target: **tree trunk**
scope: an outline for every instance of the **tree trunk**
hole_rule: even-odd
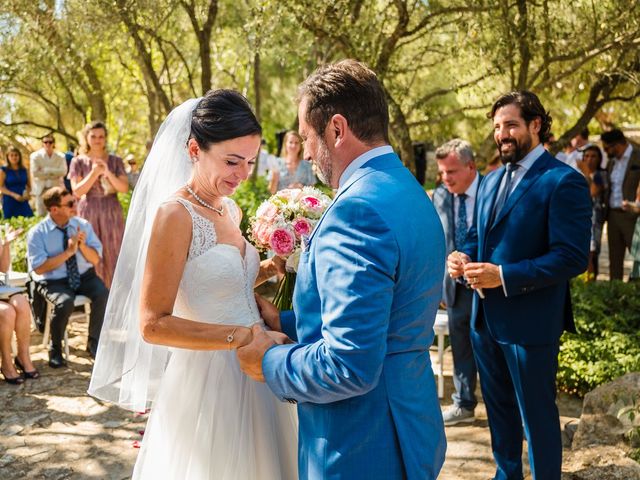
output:
[[[180,4],[188,15],[194,32],[198,41],[201,70],[201,87],[203,96],[212,88],[211,40],[211,35],[218,11],[218,4],[217,0],[211,0],[207,12],[207,17],[201,28],[198,19],[194,2],[181,1]]]
[[[117,13],[127,29],[134,43],[136,54],[136,60],[143,75],[147,86],[152,88],[157,99],[165,114],[168,114],[172,107],[172,103],[163,89],[158,76],[153,67],[152,57],[140,34],[140,26],[128,15],[128,8],[123,0],[116,0]]]
[[[405,116],[397,102],[391,96],[389,92],[385,92],[389,106],[390,120],[390,130],[391,140],[397,149],[403,163],[415,176],[415,161],[412,141],[409,128]]]
[[[83,67],[88,79],[90,88],[86,92],[91,108],[91,121],[96,120],[107,121],[107,110],[104,98],[104,93],[101,82],[96,71],[91,63],[87,61],[84,63]]]
[[[256,117],[259,123],[261,120],[261,101],[260,86],[261,82],[260,75],[260,55],[257,51],[254,56],[253,76],[254,98],[254,110]],[[257,174],[259,167],[260,158],[260,154],[257,155],[256,161],[250,180],[251,182],[255,182],[257,178]]]

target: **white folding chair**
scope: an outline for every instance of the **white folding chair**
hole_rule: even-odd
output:
[[[438,310],[435,320],[434,327],[434,331],[437,337],[438,367],[437,371],[438,381],[438,397],[443,399],[444,393],[444,368],[443,364],[444,354],[444,344],[445,336],[449,335],[448,316],[445,310]]]
[[[84,312],[74,312],[70,317],[64,333],[64,347],[65,357],[68,361],[69,355],[68,335],[67,330],[71,322],[80,318],[85,318],[89,323],[91,310],[91,301],[88,297],[81,295],[77,295],[74,300],[74,307],[84,306]],[[45,322],[45,326],[43,336],[43,346],[48,347],[50,336],[50,325],[53,312],[54,304],[47,299],[47,310]]]

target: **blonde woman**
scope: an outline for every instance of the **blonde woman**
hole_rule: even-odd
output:
[[[129,187],[128,180],[122,159],[106,152],[107,130],[104,123],[96,121],[87,125],[82,132],[81,145],[81,154],[74,158],[70,165],[68,177],[71,182],[73,193],[80,198],[77,215],[89,221],[103,246],[103,259],[95,269],[109,289],[111,283],[121,245],[124,229],[123,212],[117,197],[117,192],[127,193]]]
[[[280,190],[287,188],[300,188],[304,186],[310,186],[316,184],[316,179],[312,169],[312,164],[309,162],[302,161],[303,153],[302,140],[299,134],[294,131],[288,131],[285,135],[283,142],[283,157],[279,159],[278,166],[272,173],[270,183],[270,191],[273,194]]]

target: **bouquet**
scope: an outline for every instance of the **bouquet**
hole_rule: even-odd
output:
[[[270,251],[286,260],[286,272],[278,287],[273,303],[281,310],[288,310],[292,308],[293,289],[295,284],[295,278],[300,254],[304,241],[309,238],[318,221],[331,202],[331,198],[314,187],[304,187],[300,189],[287,189],[279,191],[261,204],[257,210],[255,216],[250,221],[250,237],[258,250],[263,251]]]

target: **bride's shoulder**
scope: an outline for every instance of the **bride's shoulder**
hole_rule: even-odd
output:
[[[184,201],[180,202],[179,197],[173,197],[162,203],[158,208],[155,219],[156,226],[165,226],[170,229],[180,229],[183,227],[189,227],[192,221],[190,213],[187,210],[184,205]]]

